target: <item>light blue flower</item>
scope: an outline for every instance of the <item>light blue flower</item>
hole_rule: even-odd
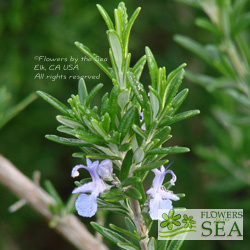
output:
[[[79,215],[86,217],[90,217],[94,216],[97,210],[97,198],[100,194],[112,187],[103,181],[104,178],[106,180],[111,178],[113,170],[112,161],[108,160],[104,160],[99,165],[99,161],[95,161],[92,163],[90,159],[86,158],[87,166],[82,165],[78,165],[73,168],[71,175],[73,178],[79,176],[78,170],[81,168],[88,170],[91,176],[92,181],[82,185],[74,189],[72,193],[82,193],[78,197],[75,203],[76,209]],[[85,194],[89,192],[91,194]]]
[[[166,174],[168,174],[168,173],[172,175],[172,179],[170,181],[172,185],[175,185],[176,180],[176,176],[172,170],[168,170],[169,165],[166,169],[162,165],[160,170],[156,169],[152,170],[154,172],[155,176],[153,180],[153,187],[148,190],[147,193],[151,195],[152,197],[149,202],[149,209],[150,207],[149,213],[152,220],[156,220],[160,219],[160,216],[158,216],[158,209],[165,209],[170,210],[173,208],[171,199],[175,201],[179,200],[179,197],[171,191],[164,189],[166,188],[162,185]]]
[[[140,114],[140,122],[141,124],[144,120],[144,116],[142,111]],[[141,127],[141,128],[144,132],[146,130],[146,126],[144,122]]]

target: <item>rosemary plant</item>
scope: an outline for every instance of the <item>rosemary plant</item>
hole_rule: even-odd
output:
[[[93,61],[110,79],[113,85],[111,92],[105,94],[102,98],[101,107],[92,106],[91,101],[103,86],[102,82],[88,92],[84,79],[80,79],[78,87],[78,94],[68,99],[69,107],[48,94],[40,91],[37,92],[41,97],[55,107],[63,114],[56,117],[61,125],[56,129],[62,133],[69,135],[71,137],[62,137],[54,135],[46,135],[47,139],[63,144],[77,147],[78,151],[72,155],[78,157],[81,164],[74,167],[72,171],[72,177],[79,177],[79,169],[84,168],[89,172],[91,177],[75,182],[76,187],[72,193],[80,193],[75,203],[78,214],[85,217],[93,217],[97,210],[105,210],[122,215],[125,221],[126,229],[110,224],[110,229],[91,221],[94,229],[123,249],[165,249],[169,246],[170,250],[180,248],[181,242],[177,241],[168,242],[166,241],[158,242],[149,234],[153,221],[158,219],[158,208],[173,209],[172,202],[180,199],[185,194],[175,194],[169,189],[177,182],[174,172],[163,166],[168,163],[167,155],[189,152],[189,148],[176,146],[166,147],[162,145],[171,138],[171,129],[170,125],[200,113],[197,109],[176,114],[188,93],[188,89],[184,89],[178,93],[184,74],[185,63],[167,75],[165,67],[159,68],[151,50],[146,46],[146,54],[134,65],[130,66],[129,40],[131,29],[141,9],[137,8],[129,20],[124,3],[120,3],[114,13],[116,23],[113,23],[107,12],[99,4],[97,7],[108,27],[107,34],[110,47],[109,51],[111,66],[87,47],[79,42],[75,42],[76,47]],[[151,80],[147,92],[140,82],[140,77],[147,61]],[[146,191],[143,184],[152,170],[155,176],[152,187]],[[165,175],[169,173],[171,177],[170,181],[164,182]]]

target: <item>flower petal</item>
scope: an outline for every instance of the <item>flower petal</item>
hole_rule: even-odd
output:
[[[165,173],[166,175],[168,173],[172,175],[172,179],[170,181],[171,185],[174,186],[177,179],[177,178],[173,171],[171,170],[166,170]]]
[[[163,192],[161,192],[161,197],[166,199],[170,199],[176,201],[181,199],[175,194],[171,191],[167,190]]]
[[[167,199],[168,200],[162,200],[160,204],[160,209],[164,209],[171,210],[173,208],[172,203],[172,201]]]
[[[87,168],[85,166],[81,164],[82,165],[77,165],[73,168],[71,173],[71,177],[75,178],[75,177],[79,176],[79,174],[78,169],[83,168]]]
[[[149,205],[150,209],[149,213],[152,220],[158,220],[158,210],[160,207],[160,205],[161,199],[157,198],[152,198],[154,199],[150,199]]]
[[[84,193],[93,192],[93,191],[95,188],[95,186],[93,182],[88,182],[90,183],[87,183],[78,187],[74,189],[72,193]]]
[[[75,203],[75,206],[77,211],[80,216],[86,217],[90,217],[94,216],[97,210],[97,205],[96,196],[84,194],[80,194],[82,195],[79,195]]]
[[[160,220],[162,216],[162,214],[159,214],[158,211],[160,209],[165,209],[169,210],[173,208],[171,200],[162,200],[161,197],[157,196],[155,198],[151,199],[150,200],[149,205],[150,209],[149,213],[152,220]]]
[[[87,165],[89,168],[92,164],[92,161],[88,158],[86,158]]]
[[[156,190],[153,188],[151,188],[145,193],[149,194],[154,198],[156,194]]]
[[[103,160],[99,165],[97,170],[100,177],[104,180],[111,180],[113,179],[112,175],[113,171],[113,164],[111,160],[107,159],[105,160]]]

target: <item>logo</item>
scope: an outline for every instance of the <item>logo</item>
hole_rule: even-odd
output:
[[[167,210],[161,209],[158,211],[160,220],[158,222],[158,239],[161,240],[206,240],[243,240],[243,209],[177,209]]]

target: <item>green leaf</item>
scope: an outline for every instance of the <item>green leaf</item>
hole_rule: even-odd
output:
[[[190,151],[189,148],[183,147],[174,146],[170,147],[164,148],[155,149],[151,150],[148,154],[174,154],[185,153]]]
[[[122,194],[112,197],[108,198],[105,198],[105,201],[107,201],[111,203],[117,202],[123,200],[127,199],[128,197],[126,195]]]
[[[128,77],[129,83],[132,88],[135,95],[139,103],[143,109],[150,110],[149,100],[147,96],[147,94],[145,90],[143,85],[135,78],[133,74],[129,73],[128,72]],[[145,117],[145,114],[144,115]]]
[[[56,116],[56,119],[62,124],[70,128],[84,128],[84,126],[74,119],[66,116],[62,116],[58,115],[60,116]]]
[[[215,25],[207,18],[196,18],[195,23],[198,26],[204,29],[213,33],[218,36],[220,36],[220,33]]]
[[[110,125],[111,120],[110,117],[109,113],[105,113],[105,114],[101,119],[101,125],[106,132],[109,133]]]
[[[130,95],[130,91],[126,89],[123,89],[119,95],[118,98],[118,104],[120,107],[122,111],[128,103],[129,101]]]
[[[68,107],[55,98],[50,95],[46,93],[41,91],[37,91],[37,94],[42,97],[42,98],[53,106],[61,112],[66,115],[69,115],[68,108]]]
[[[166,250],[169,242],[169,240],[160,240],[159,239],[158,244],[159,242],[157,250]]]
[[[126,243],[128,244],[124,243],[120,243],[116,244],[122,249],[129,250],[139,250],[139,248],[134,245],[130,244]]]
[[[164,94],[163,101],[163,105],[168,105],[172,100],[175,96],[181,84],[182,80],[184,76],[184,72],[185,72],[183,68],[187,65],[185,63],[183,64],[169,74],[168,77],[166,84],[166,88],[163,90]]]
[[[150,74],[151,80],[152,85],[153,89],[157,90],[158,73],[158,67],[155,59],[153,54],[149,48],[150,47],[146,47],[145,49],[147,61],[148,66]]]
[[[99,160],[106,159],[117,160],[121,160],[121,158],[117,156],[104,154],[83,154],[86,155],[87,158],[94,159],[101,159]]]
[[[100,83],[94,87],[90,92],[86,98],[86,106],[90,106],[89,105],[91,101],[94,97],[100,90],[103,86],[103,85],[104,84]]]
[[[109,135],[107,133],[97,120],[93,119],[91,119],[90,123],[92,126],[92,127],[97,133],[99,135],[102,137],[105,137]]]
[[[247,29],[248,29],[248,28],[250,24],[250,12],[242,14],[241,14],[238,19],[235,25],[234,30],[234,31],[236,34],[242,32]]]
[[[146,201],[146,197],[144,188],[143,184],[143,180],[142,182],[136,183],[134,185],[136,189],[140,192],[142,198],[139,200],[140,204],[143,205]],[[138,173],[134,173],[136,174],[134,175],[138,177],[139,175]]]
[[[126,32],[124,38],[124,42],[125,56],[128,52],[128,46],[130,34],[132,27],[141,9],[142,8],[138,7],[133,14],[130,19],[127,26]]]
[[[80,180],[82,181],[75,181],[74,184],[78,187],[92,181],[92,178],[86,178],[84,179]]]
[[[127,228],[130,232],[132,232],[136,231],[136,228],[134,223],[129,217],[125,217],[124,221],[125,219],[125,224]]]
[[[212,56],[202,45],[195,41],[190,38],[180,35],[175,35],[174,38],[174,40],[182,46],[198,56],[207,63],[212,66],[213,61],[213,57]]]
[[[154,237],[151,237],[148,243],[148,250],[157,250],[157,248],[156,241]]]
[[[24,99],[19,103],[13,107],[12,107],[5,113],[3,118],[1,119],[0,120],[0,129],[8,122],[13,118],[20,112],[25,108],[37,98],[37,95],[34,93],[32,93]],[[7,96],[1,96],[0,98],[4,98]],[[1,102],[0,106],[0,108],[2,108],[1,106],[2,104]],[[1,113],[0,115],[1,117]]]
[[[153,120],[156,119],[158,113],[160,108],[160,102],[161,104],[160,98],[157,92],[158,91],[156,91],[150,86],[149,85],[150,93],[150,101],[153,114]]]
[[[132,147],[131,143],[124,143],[126,144],[122,144],[119,148],[118,150],[121,152],[125,152],[131,149]]]
[[[163,119],[161,125],[165,126],[168,125],[175,123],[180,121],[194,116],[200,114],[200,111],[198,110],[193,110],[189,111],[183,112],[173,116],[174,117],[167,117]]]
[[[122,37],[124,38],[126,30],[128,23],[128,19],[127,10],[124,2],[120,2],[118,5],[119,16],[120,14],[122,21]]]
[[[44,183],[45,187],[48,192],[55,200],[58,206],[59,210],[63,208],[64,206],[64,204],[60,196],[53,185],[49,180],[46,180]]]
[[[98,4],[96,5],[105,22],[109,30],[110,29],[114,29],[114,26],[112,21],[110,17],[106,11],[101,5]]]
[[[86,142],[81,140],[69,138],[60,137],[55,135],[47,135],[45,136],[48,140],[52,140],[51,141],[66,145],[71,146],[86,146],[87,144]]]
[[[243,94],[242,94],[235,90],[231,89],[227,89],[226,92],[236,101],[242,105],[248,108],[250,108],[250,100]]]
[[[168,160],[164,160],[160,161],[157,161],[149,164],[143,165],[142,166],[142,167],[136,169],[135,171],[136,173],[140,172],[144,172],[149,171],[156,168],[161,167],[159,166],[164,165],[170,161]]]
[[[145,139],[146,137],[146,133],[140,128],[136,125],[134,124],[132,127],[135,132],[143,138]]]
[[[87,56],[92,59],[92,60],[99,68],[103,70],[103,72],[107,74],[111,80],[113,77],[113,76],[108,65],[101,57],[97,55],[92,53],[89,48],[82,44],[78,42],[75,42],[76,47]]]
[[[162,185],[166,188],[164,189],[168,190],[171,189],[172,185],[170,181],[167,182]]]
[[[117,233],[100,225],[95,222],[90,222],[91,226],[102,235],[111,241],[116,244],[119,243],[128,243],[130,242],[123,237]]]
[[[110,198],[118,195],[124,192],[122,191],[124,190],[117,188],[112,188],[112,189],[106,192],[107,193],[102,193],[101,196],[103,198]]]
[[[108,112],[109,104],[109,99],[108,97],[109,93],[105,93],[102,98],[101,110],[101,114],[103,115]]]
[[[133,199],[138,200],[142,199],[142,196],[140,192],[141,191],[137,191],[139,190],[133,187],[129,187],[125,192],[125,194],[129,197]]]
[[[123,206],[118,203],[112,203],[102,200],[98,198],[97,199],[98,205],[98,209],[101,210],[107,211],[107,210],[120,214],[124,216],[127,216],[127,211]]]
[[[186,71],[186,78],[204,87],[207,91],[211,92],[217,89],[218,88],[224,88],[233,87],[234,85],[234,81],[231,79],[224,77],[213,77],[205,75],[195,73],[195,74],[189,71]]]
[[[90,132],[82,130],[83,129],[76,129],[74,130],[73,131],[73,132],[77,138],[78,138],[86,142],[95,144],[100,145],[106,144],[105,143],[105,141],[101,138]]]
[[[120,123],[118,128],[118,132],[122,133],[121,134],[121,140],[122,142],[124,138],[128,132],[132,129],[132,125],[134,122],[136,109],[135,107],[131,107],[126,113],[123,117]]]
[[[172,106],[173,110],[170,112],[170,116],[171,115],[177,112],[177,111],[183,102],[186,98],[188,94],[189,90],[188,89],[184,89],[176,95],[173,99],[172,102]]]
[[[169,135],[171,131],[171,127],[167,126],[164,127],[160,129],[158,129],[158,131],[153,138],[154,139],[159,139],[159,143],[158,144],[160,145],[164,143],[169,137]]]
[[[66,203],[66,206],[65,211],[67,215],[74,213],[75,213],[76,210],[75,205],[75,201],[78,195],[79,194],[71,194],[68,199]]]
[[[146,55],[145,55],[141,57],[134,66],[131,70],[137,80],[139,80],[145,65],[146,61]]]
[[[180,194],[175,194],[180,198],[184,198],[186,195],[183,193],[178,193]]]
[[[123,61],[124,60],[122,50],[122,44],[118,35],[116,31],[112,30],[108,30],[110,31],[107,31],[108,38],[111,49],[114,57],[115,63],[117,67],[118,71],[118,73],[122,71]]]
[[[118,37],[122,39],[123,34],[122,29],[123,31],[123,22],[122,13],[119,8],[114,10],[115,24],[116,30]]]
[[[121,183],[122,187],[124,187],[135,184],[135,183],[139,183],[141,180],[141,178],[136,176],[131,177],[127,178]]]
[[[126,230],[119,227],[113,224],[109,224],[110,228],[118,232],[126,235],[135,239],[139,241],[140,240],[140,236],[139,235]]]
[[[143,149],[141,148],[137,148],[135,152],[134,151],[133,159],[134,160],[132,160],[134,164],[138,164],[138,163],[142,162],[143,158],[144,160],[145,153]]]
[[[115,129],[115,120],[117,112],[117,100],[119,92],[118,86],[114,86],[110,94],[108,109],[108,112],[110,116],[111,120],[110,129],[113,130]]]
[[[172,240],[170,244],[167,249],[168,250],[179,250],[181,247],[184,241],[184,239],[182,240]],[[183,239],[184,237],[185,239],[185,237],[187,233],[184,233]]]
[[[85,82],[83,78],[80,78],[78,85],[78,93],[80,100],[81,103],[84,103],[85,100],[88,95],[87,87],[86,86]]]
[[[121,168],[120,176],[120,180],[123,181],[128,177],[130,169],[132,164],[133,151],[132,149],[127,152],[125,157],[124,158]]]

